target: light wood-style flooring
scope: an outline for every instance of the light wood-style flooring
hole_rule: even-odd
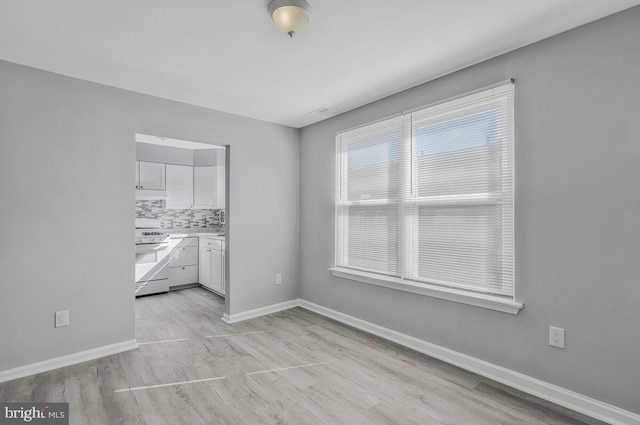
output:
[[[418,424],[422,425],[501,424],[597,424],[602,423],[524,394],[458,368],[298,308],[231,325],[221,322],[224,300],[200,287],[136,299],[138,349],[88,362],[0,384],[0,402],[19,401],[70,402],[70,424],[84,425],[97,424],[150,425],[249,424]]]

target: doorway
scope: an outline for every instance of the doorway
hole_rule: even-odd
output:
[[[228,196],[228,167],[229,147],[136,133],[135,183],[136,251],[135,290],[137,306],[143,297],[166,297],[183,290],[204,290],[210,293],[205,299],[216,300],[217,310],[225,307],[229,293],[228,282],[227,236],[228,224],[227,204]],[[140,317],[136,306],[136,323]],[[186,300],[191,298],[183,294],[181,298]]]

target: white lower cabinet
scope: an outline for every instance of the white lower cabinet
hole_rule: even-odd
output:
[[[212,278],[212,282],[211,289],[224,295],[225,294],[224,275],[224,260],[225,254],[223,250],[214,250],[212,252],[211,272]]]
[[[189,266],[170,267],[170,286],[176,286],[190,284],[194,283],[198,283],[198,265],[193,265]]]
[[[205,287],[221,295],[225,294],[225,240],[201,237],[199,244],[199,283]]]
[[[212,288],[212,276],[211,267],[212,259],[211,250],[206,248],[201,247],[199,253],[199,283],[204,286],[208,288]]]
[[[198,273],[199,269],[198,264],[198,237],[190,238],[175,238],[170,240],[170,258],[169,263],[170,269],[169,286],[176,286],[197,283],[199,282]]]
[[[198,253],[197,238],[189,238],[192,239],[195,246],[184,246],[178,247],[172,250],[172,256],[170,260],[170,267],[176,267],[198,265]]]

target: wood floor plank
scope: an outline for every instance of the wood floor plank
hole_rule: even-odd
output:
[[[461,424],[556,425],[602,424],[591,419],[390,342],[298,308],[234,324],[221,322],[225,300],[199,287],[136,299],[136,337],[139,342],[179,341],[141,345],[139,349],[0,384],[0,401],[65,401],[70,403],[70,424],[175,425],[219,425],[277,424],[332,425],[384,424],[457,425]],[[124,388],[149,387],[134,391],[115,392]]]

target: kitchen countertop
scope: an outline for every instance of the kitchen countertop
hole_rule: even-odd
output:
[[[210,239],[225,240],[225,236],[224,234],[208,233],[200,233],[199,232],[198,237]]]
[[[170,238],[173,239],[185,238],[206,237],[219,238],[223,238],[225,237],[224,233],[211,233],[201,232],[199,233],[169,233]]]
[[[167,229],[167,234],[168,232],[171,238],[178,238],[201,237],[213,237],[224,238],[224,229],[214,228],[199,228],[197,229]]]

